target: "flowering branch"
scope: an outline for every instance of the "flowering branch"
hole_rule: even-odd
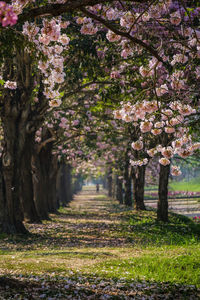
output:
[[[105,20],[98,16],[90,12],[84,8],[79,9],[86,15],[91,18],[99,22],[105,26],[116,34],[124,37],[128,39],[134,43],[135,44],[137,44],[141,46],[149,52],[155,57],[166,66],[171,69],[171,66],[165,62],[164,62],[162,58],[155,49],[141,40],[137,38],[132,36],[127,32],[121,31],[116,28]]]

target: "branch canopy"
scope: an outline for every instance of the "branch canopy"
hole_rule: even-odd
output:
[[[77,10],[79,10],[88,6],[93,6],[97,4],[103,4],[103,3],[107,4],[112,3],[117,1],[115,0],[67,0],[66,3],[62,4],[50,4],[35,8],[32,9],[27,12],[22,13],[19,17],[19,19],[18,23],[21,22],[27,21],[33,18],[37,17],[48,16],[48,15],[53,16],[58,16],[62,14],[67,12],[71,12]],[[149,3],[149,0],[125,0],[128,2],[141,2],[145,3],[145,2]]]

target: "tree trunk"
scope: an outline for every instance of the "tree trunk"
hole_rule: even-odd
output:
[[[38,154],[38,150],[35,151],[33,157],[32,164],[32,168],[34,175],[33,174],[34,194],[34,198],[38,214],[42,220],[49,220],[49,216],[48,195],[47,176],[46,172],[44,159],[45,160],[46,158],[46,154],[43,148]]]
[[[106,174],[105,174],[102,179],[102,183],[103,189],[106,189],[107,188],[106,183],[106,176],[107,178]]]
[[[145,174],[146,166],[140,166],[142,167],[137,167],[136,171],[132,169],[132,173],[133,183],[134,189],[133,187],[134,197],[134,208],[137,210],[145,210],[144,197],[144,192],[145,178]]]
[[[113,180],[112,178],[113,183],[112,188],[112,194],[115,199],[117,198],[117,174],[113,174]]]
[[[34,154],[33,167],[35,175],[34,178],[34,187],[35,201],[37,209],[39,216],[43,219],[49,219],[48,213],[57,213],[58,204],[56,192],[57,163],[57,157],[52,154],[53,144],[52,135],[48,128],[43,128],[42,133],[42,140],[40,145],[35,145],[36,150]]]
[[[122,180],[118,178],[118,175],[117,177],[117,181],[116,185],[117,183],[116,192],[116,198],[119,202],[119,204],[123,204],[123,191]]]
[[[34,134],[32,135],[27,136],[22,157],[22,161],[20,169],[21,173],[21,182],[20,186],[21,190],[20,192],[21,198],[22,208],[23,206],[24,219],[30,223],[41,223],[41,221],[36,210],[36,208],[34,200],[33,183],[32,174],[32,164],[31,166],[33,148],[34,142]]]
[[[49,162],[49,180],[47,181],[48,189],[48,194],[47,194],[49,206],[50,208],[50,212],[55,213],[56,213],[58,208],[59,208],[59,202],[57,201],[56,188],[56,181],[58,170],[58,160],[56,155],[52,155],[52,152],[51,154],[51,158]]]
[[[3,198],[0,200],[3,210],[0,215],[0,230],[10,234],[21,233],[26,233],[27,231],[23,223],[22,201],[25,209],[25,215],[35,220],[37,217],[33,207],[34,206],[32,196],[30,174],[30,165],[25,165],[27,153],[26,148],[29,135],[34,133],[42,120],[39,107],[41,105],[44,111],[46,101],[41,91],[42,85],[39,89],[40,102],[34,106],[32,100],[34,86],[34,78],[30,53],[18,44],[13,49],[13,57],[5,58],[3,66],[3,78],[6,80],[17,81],[17,86],[16,90],[4,89],[0,99],[1,109],[0,111],[4,137],[4,141],[2,157],[2,171],[3,177],[2,181],[3,187]],[[25,202],[25,195],[28,202]]]
[[[125,186],[125,190],[124,203],[125,205],[130,207],[132,206],[132,202],[131,187],[131,176],[129,174],[129,158],[126,154],[125,166],[124,173]]]
[[[107,182],[108,190],[108,196],[110,197],[114,196],[112,194],[112,183],[113,185],[112,178],[112,169],[110,168],[108,172]]]
[[[66,203],[70,203],[68,202],[72,201],[73,196],[72,191],[72,168],[70,164],[66,164],[66,184],[67,188],[66,193]]]
[[[3,117],[4,141],[4,147],[2,157],[2,170],[3,174],[4,194],[3,205],[4,209],[1,215],[0,225],[3,232],[10,234],[23,233],[27,232],[23,223],[23,216],[20,198],[21,173],[20,171],[22,160],[22,155],[24,150],[26,135],[26,129],[23,118],[21,120],[21,112],[17,110],[17,107],[13,105],[13,107],[8,109]]]
[[[80,190],[81,192],[82,186],[82,184],[81,175],[79,174],[75,177],[73,189],[73,194],[77,194]]]
[[[69,164],[61,163],[59,170],[58,183],[57,194],[60,202],[62,206],[66,206],[72,199],[72,195],[71,178],[71,167]]]
[[[168,165],[164,166],[160,164],[159,183],[159,198],[157,208],[157,220],[163,221],[164,222],[168,222],[168,182],[170,171],[170,165]]]

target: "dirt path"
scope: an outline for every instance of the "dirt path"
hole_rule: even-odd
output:
[[[75,196],[69,207],[61,208],[58,214],[51,215],[51,220],[43,222],[43,224],[26,224],[32,235],[25,236],[0,237],[0,273],[4,276],[0,276],[0,300],[10,299],[33,300],[45,299],[50,300],[64,299],[81,300],[105,300],[110,299],[139,300],[170,299],[181,300],[185,299],[196,300],[199,292],[194,285],[175,284],[175,280],[168,282],[164,280],[145,280],[145,276],[137,280],[134,276],[126,277],[132,270],[129,265],[129,261],[150,255],[159,256],[161,260],[166,252],[165,248],[160,247],[162,242],[164,246],[171,240],[171,244],[177,245],[182,242],[183,237],[188,234],[184,225],[183,232],[179,232],[182,228],[178,227],[178,234],[174,230],[174,226],[167,228],[166,234],[163,234],[164,226],[157,226],[155,212],[134,212],[120,205],[106,196],[105,191],[96,192],[94,187],[84,187],[83,191]],[[124,261],[128,263],[122,274],[117,271],[107,277],[107,271],[101,274],[102,264],[111,262],[111,271],[113,261],[118,261],[119,265]],[[185,255],[185,247],[178,247],[174,249],[169,248],[167,254],[173,257]],[[145,245],[157,246],[155,253]],[[100,270],[97,269],[100,264]]]

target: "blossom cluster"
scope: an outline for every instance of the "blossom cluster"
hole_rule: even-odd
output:
[[[44,57],[44,59],[38,61],[38,68],[44,77],[43,82],[45,87],[44,94],[47,99],[49,99],[49,107],[57,107],[61,105],[61,102],[59,90],[60,85],[64,82],[65,75],[64,70],[64,58],[62,54],[64,50],[66,50],[70,41],[69,37],[61,32],[63,28],[64,30],[69,24],[69,22],[63,22],[59,19],[54,19],[43,19],[42,28],[38,27],[36,24],[27,22],[23,25],[23,34],[27,36],[29,40],[35,44],[37,48],[38,54],[42,52]]]
[[[121,102],[121,109],[114,111],[114,117],[117,119],[133,123],[135,127],[139,129],[141,133],[140,138],[132,143],[132,148],[136,151],[145,151],[151,159],[157,154],[163,155],[159,160],[159,163],[165,166],[170,164],[170,159],[176,154],[183,158],[185,158],[193,154],[194,151],[200,148],[200,143],[193,143],[191,135],[188,132],[188,128],[183,126],[185,118],[195,113],[197,111],[188,104],[187,105],[178,101],[172,101],[166,109],[161,102],[154,100],[150,101],[144,100],[140,102],[136,102],[133,106],[130,102],[125,103]],[[168,134],[170,138],[170,142],[167,146],[159,144],[156,147],[148,149],[144,149],[144,144],[143,139],[150,139],[157,135],[161,135],[163,134]],[[146,158],[145,160],[135,161],[131,160],[131,165],[141,165],[146,164]],[[177,176],[181,174],[179,167],[172,167],[172,174]],[[186,121],[184,125],[188,125]]]
[[[1,23],[3,27],[5,27],[9,25],[11,25],[11,26],[16,24],[18,18],[15,12],[14,11],[12,6],[3,1],[0,1],[0,23]]]

